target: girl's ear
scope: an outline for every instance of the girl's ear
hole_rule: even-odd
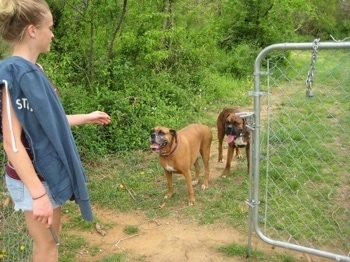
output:
[[[33,25],[29,25],[28,27],[27,25],[26,32],[31,38],[35,38],[36,34],[36,27]]]

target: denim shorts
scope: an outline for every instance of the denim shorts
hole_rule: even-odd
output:
[[[5,174],[5,179],[7,188],[11,197],[14,203],[14,208],[17,212],[19,210],[26,211],[32,211],[33,201],[32,197],[27,188],[21,180],[17,180],[12,178]],[[54,209],[60,206],[59,204],[54,201],[51,194],[47,184],[44,180],[42,183],[52,204]]]

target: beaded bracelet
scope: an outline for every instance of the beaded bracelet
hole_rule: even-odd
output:
[[[47,193],[46,192],[40,196],[33,198],[31,199],[36,200],[37,200],[45,196]]]

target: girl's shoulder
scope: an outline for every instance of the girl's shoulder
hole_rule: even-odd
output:
[[[0,61],[0,68],[9,67],[7,66],[21,67],[19,68],[33,69],[37,68],[37,66],[29,61],[21,57],[17,56],[10,56]]]
[[[0,81],[3,80],[7,80],[12,85],[12,81],[16,81],[15,79],[19,80],[20,79],[24,76],[29,74],[32,75],[36,75],[37,77],[41,77],[41,73],[42,71],[41,67],[40,67],[25,59],[20,57],[15,56],[11,56],[6,58],[1,61],[0,62]]]

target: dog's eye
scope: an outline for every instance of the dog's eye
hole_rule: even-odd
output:
[[[157,133],[160,135],[165,135],[165,133],[161,130]]]

